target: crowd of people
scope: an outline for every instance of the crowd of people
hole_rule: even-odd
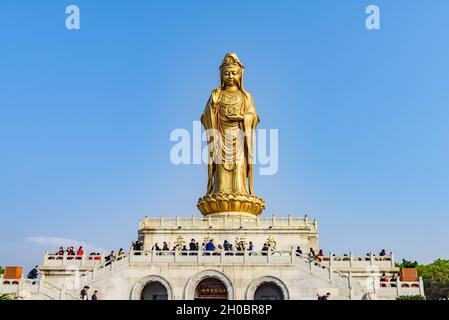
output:
[[[210,240],[201,244],[201,248],[205,255],[219,255],[222,251],[226,251],[225,255],[234,255],[243,254],[244,251],[254,251],[254,246],[252,241],[249,241],[247,245],[243,240],[239,241],[234,245],[228,241],[224,240],[223,244],[215,244],[213,239]],[[199,242],[192,238],[188,246],[184,244],[184,245],[175,244],[170,250],[170,248],[167,242],[162,242],[162,249],[157,242],[154,244],[151,250],[160,251],[181,251],[183,255],[197,255],[197,251],[199,250],[200,246]],[[269,247],[269,244],[265,243],[261,251],[268,251]]]
[[[81,245],[76,252],[74,248],[75,247],[71,246],[66,249],[62,247],[58,248],[60,249],[54,254],[60,258],[58,259],[63,259],[63,255],[65,254],[67,255],[67,259],[73,259],[77,260],[81,259],[85,255],[85,251]],[[117,255],[113,249],[110,254],[106,256],[105,257],[106,262],[118,260],[122,259],[126,254],[122,247],[119,251]],[[88,256],[89,261],[90,260],[101,260],[101,253],[97,252],[91,252]]]

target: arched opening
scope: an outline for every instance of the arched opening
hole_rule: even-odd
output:
[[[142,290],[141,295],[141,300],[168,300],[168,294],[167,289],[161,282],[157,281],[154,281],[147,283]]]
[[[285,298],[283,294],[282,289],[276,284],[272,282],[265,282],[260,285],[257,288],[254,295],[254,300],[284,300]]]
[[[221,280],[214,278],[209,277],[204,279],[199,282],[195,289],[195,294],[194,299],[197,300],[213,299],[218,300],[228,300],[228,291],[225,284]]]

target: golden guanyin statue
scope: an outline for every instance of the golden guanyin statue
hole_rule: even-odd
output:
[[[265,207],[264,200],[255,196],[253,192],[253,153],[255,130],[259,120],[251,94],[244,89],[243,82],[243,75],[244,67],[235,53],[227,53],[220,67],[220,87],[213,89],[201,118],[202,123],[206,131],[209,159],[207,192],[205,196],[199,199],[198,208],[203,214],[228,215],[232,213],[247,214],[252,217],[259,215]]]

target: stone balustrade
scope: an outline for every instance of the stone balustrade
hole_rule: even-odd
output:
[[[104,252],[99,255],[87,255],[85,254],[81,256],[77,255],[68,255],[66,252],[62,255],[54,254],[50,254],[46,251],[44,258],[44,266],[49,267],[55,267],[71,265],[82,267],[91,268],[89,267],[104,265],[106,262],[106,256]],[[127,255],[117,256],[117,260],[123,259]]]
[[[341,269],[364,268],[370,267],[387,268],[395,268],[395,262],[393,253],[390,253],[390,255],[381,256],[377,256],[372,253],[364,256],[356,256],[351,253],[349,255],[341,256],[335,256],[331,253],[328,255],[319,257],[321,258],[320,264],[324,266],[336,269]]]
[[[42,281],[41,279],[26,279],[22,278],[18,279],[6,279],[0,278],[0,294],[8,294],[17,295],[21,289],[25,289],[30,292],[38,292],[41,285]]]
[[[193,216],[190,218],[175,216],[177,217],[147,217],[139,222],[139,229],[168,228],[168,229],[173,228],[174,229],[185,228],[206,229],[210,227],[217,228],[240,228],[240,227],[249,229],[254,228],[294,228],[311,231],[317,231],[317,223],[316,219],[312,221],[308,220],[307,216],[302,217],[284,216],[279,216],[273,215],[269,218],[262,218],[258,217],[254,219],[249,218],[245,216],[240,216],[230,215],[218,218],[206,217],[199,217]]]
[[[131,250],[129,257],[130,264],[164,263],[201,263],[224,264],[230,263],[241,264],[247,263],[258,264],[264,264],[268,263],[277,264],[289,264],[294,262],[295,254],[291,250],[257,251],[203,251],[201,248],[197,251],[181,251],[177,250],[173,251],[159,251],[155,250],[143,251],[137,251]]]
[[[377,277],[373,277],[373,293],[375,294],[380,298],[385,297],[398,296],[425,295],[424,291],[424,287],[422,277],[419,277],[419,281],[409,282],[403,282],[398,279],[395,281],[383,282]]]

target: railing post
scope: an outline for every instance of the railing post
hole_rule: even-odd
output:
[[[37,290],[38,293],[40,293],[42,288],[43,279],[41,279],[43,278],[39,279]]]
[[[377,290],[377,278],[375,275],[373,278],[372,276],[373,282],[373,293],[376,294]]]
[[[270,263],[271,261],[272,248],[270,246],[267,251],[267,263]]]
[[[332,267],[333,263],[332,264],[333,256],[331,250],[329,253],[329,266],[328,264],[329,269]]]
[[[395,266],[395,261],[393,252],[390,252],[391,267],[394,268]]]
[[[47,265],[48,257],[48,252],[46,249],[44,256],[44,266]]]
[[[244,249],[244,256],[243,263],[246,263],[247,261],[248,252],[247,251],[245,247]]]
[[[370,265],[373,266],[374,264],[374,257],[373,252],[370,252]]]
[[[202,256],[203,252],[203,251],[202,247],[199,247],[197,253],[198,251],[197,260],[198,264],[201,260],[200,256]]]
[[[177,213],[176,218],[176,226],[180,225],[179,224],[179,216]]]
[[[259,214],[256,218],[256,226],[259,226],[259,221],[260,219]]]
[[[294,261],[294,258],[296,254],[295,250],[293,246],[291,246],[291,253],[290,251],[291,257],[291,262],[293,265]]]
[[[291,218],[291,214],[289,214],[288,217],[288,226],[291,226],[292,219]]]
[[[352,273],[350,270],[348,277],[348,281],[349,295],[349,299],[352,300],[353,300],[352,285]]]
[[[132,257],[133,255],[134,257],[134,250],[132,247],[129,252],[128,258],[128,262],[131,263]]]
[[[398,279],[396,282],[396,295],[399,296],[400,296],[401,281]],[[391,283],[390,281],[390,285],[391,287]]]
[[[353,255],[351,251],[349,254],[349,267],[352,268],[353,260]]]
[[[419,280],[419,291],[420,295],[425,296],[424,290],[424,286],[422,277],[420,275]]]
[[[272,225],[274,228],[275,222],[275,214],[273,214],[272,217]]]
[[[97,268],[96,270],[96,266],[94,266],[92,270],[91,276],[91,280],[93,280],[95,277]]]
[[[174,253],[174,262],[176,263],[177,262],[178,252],[177,248],[175,248]]]
[[[160,226],[162,226],[163,216],[163,214],[161,214],[160,219],[160,224],[159,222]]]
[[[225,253],[224,248],[222,251],[221,249],[220,256],[220,261],[222,264],[223,261],[224,251]]]
[[[100,263],[103,265],[105,262],[105,255],[104,251],[102,251],[100,257]]]

